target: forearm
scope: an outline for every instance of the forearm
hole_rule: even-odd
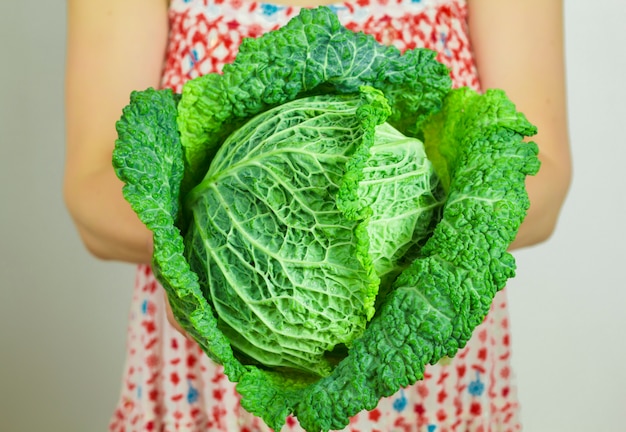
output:
[[[510,247],[511,250],[531,246],[548,240],[554,231],[557,223],[561,208],[567,193],[570,181],[570,169],[562,163],[543,158],[541,169],[537,175],[527,178],[526,184],[531,204],[530,208],[526,217],[520,228],[516,238]]]
[[[150,262],[151,235],[122,196],[122,182],[118,180],[112,166],[112,153],[117,135],[115,125],[129,99],[131,91],[160,86],[162,67],[168,39],[168,2],[160,0],[108,0],[103,2],[86,0],[69,0],[68,5],[68,29],[66,67],[65,107],[66,127],[66,156],[64,190],[66,204],[87,249],[94,255],[102,259],[142,263]]]
[[[568,132],[563,37],[563,21],[561,0],[527,0],[523,2],[515,0],[469,0],[470,34],[482,88],[502,88],[521,112],[538,128],[538,134],[530,139],[539,145],[539,158],[542,164],[538,174],[527,179],[527,188],[531,205],[527,216],[511,249],[524,247],[539,243],[549,238],[554,229],[571,181],[571,161]]]
[[[123,186],[110,166],[103,169],[76,179],[66,179],[64,191],[66,204],[86,248],[95,256],[101,259],[131,262],[136,263],[148,263],[151,258],[151,246],[152,238],[151,233],[139,219],[128,203],[124,199],[121,191]]]

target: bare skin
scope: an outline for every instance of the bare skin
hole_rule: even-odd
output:
[[[122,184],[116,177],[111,165],[111,155],[116,137],[115,124],[132,90],[159,87],[168,34],[167,2],[163,0],[110,0],[104,1],[68,0],[68,34],[66,84],[66,115],[67,137],[64,194],[67,207],[87,249],[97,258],[137,263],[149,263],[152,251],[151,234],[139,220],[122,196]],[[563,45],[562,0],[468,0],[472,46],[474,50],[482,88],[503,88],[517,106],[540,131],[533,139],[539,144],[542,167],[539,174],[526,182],[532,207],[511,249],[526,247],[545,241],[553,232],[571,180],[571,165],[566,114],[566,101]],[[338,2],[309,0],[273,0],[277,4],[309,7]],[[170,313],[170,322],[178,326]]]
[[[538,129],[538,134],[532,138],[539,146],[542,165],[539,174],[527,179],[527,188],[531,203],[529,212],[511,249],[535,245],[548,239],[553,232],[571,181],[571,159],[568,134],[563,36],[562,2],[554,0],[468,0],[470,35],[482,88],[503,88],[517,107]]]
[[[144,0],[110,0],[106,1],[68,0],[68,36],[66,78],[66,125],[67,135],[64,192],[66,204],[87,249],[94,255],[103,259],[142,263],[149,263],[151,252],[151,235],[122,197],[122,184],[116,177],[111,164],[112,151],[116,137],[115,122],[119,119],[122,108],[129,102],[129,94],[133,90],[159,86],[168,33],[167,5],[164,1]]]

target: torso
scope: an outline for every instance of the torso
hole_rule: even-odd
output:
[[[338,2],[334,0],[323,1],[307,0],[292,0],[294,1],[286,0],[273,0],[271,3],[275,5],[284,6],[302,7],[307,8],[312,8],[320,6],[328,6],[338,4]]]
[[[169,42],[163,85],[180,92],[183,81],[203,74],[221,71],[223,65],[234,60],[239,44],[244,37],[256,37],[281,26],[296,15],[302,7],[288,0],[276,0],[271,3],[254,2],[250,0],[172,0],[170,7],[170,25],[173,30]],[[381,43],[393,45],[402,51],[415,48],[428,48],[438,52],[438,59],[448,67],[455,86],[468,86],[478,90],[479,84],[467,30],[465,0],[349,0],[342,2],[323,0],[298,0],[298,4],[309,5],[327,4],[334,11],[345,26],[354,31],[363,31],[372,35]]]

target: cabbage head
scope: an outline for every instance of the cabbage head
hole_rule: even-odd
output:
[[[117,125],[118,135],[113,161],[127,200],[154,235],[153,270],[168,294],[173,311],[184,328],[237,385],[243,407],[278,431],[291,413],[307,431],[342,429],[357,412],[375,407],[380,399],[423,378],[424,367],[461,349],[488,312],[496,292],[514,275],[515,261],[507,251],[529,207],[524,181],[538,170],[537,146],[523,141],[536,130],[499,89],[480,94],[466,88],[452,90],[447,70],[429,50],[400,51],[377,43],[372,37],[344,29],[328,7],[304,10],[284,27],[243,43],[236,60],[220,74],[208,74],[186,82],[182,94],[152,89],[134,92]]]

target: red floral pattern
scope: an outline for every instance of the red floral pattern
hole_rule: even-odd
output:
[[[174,330],[167,322],[161,289],[148,266],[139,266],[129,320],[126,363],[121,395],[110,424],[110,432],[163,431],[269,432],[264,422],[241,409],[234,385],[224,376],[221,366],[214,365],[197,345]],[[508,432],[520,430],[518,407],[510,362],[509,330],[505,292],[500,292],[496,297],[490,314],[464,349],[453,358],[427,368],[424,380],[402,390],[391,397],[382,399],[375,410],[360,413],[353,418],[345,432],[385,431],[412,432]],[[170,38],[162,85],[180,91],[185,80],[210,72],[219,72],[225,63],[232,61],[243,38],[254,37],[276,28],[298,13],[298,8],[272,5],[243,0],[172,0],[170,8]],[[370,33],[383,43],[393,44],[402,50],[418,47],[426,47],[437,51],[439,60],[449,67],[455,86],[467,86],[478,89],[479,85],[467,35],[465,3],[461,0],[356,0],[331,6],[345,25],[352,30]],[[302,431],[296,419],[289,417],[283,431]]]

